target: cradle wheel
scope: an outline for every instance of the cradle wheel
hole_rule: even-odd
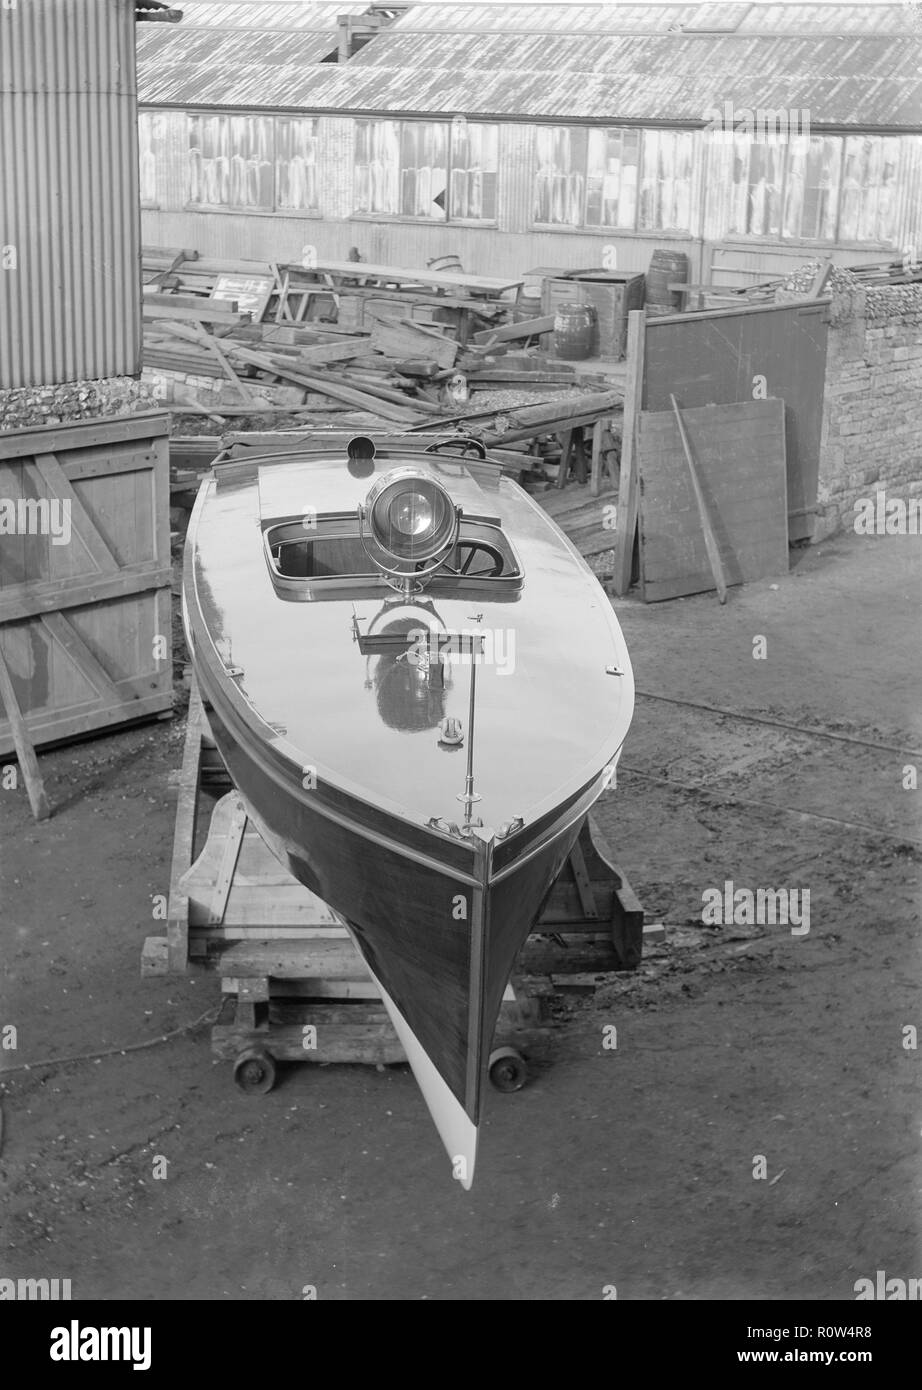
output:
[[[527,1066],[523,1057],[515,1048],[503,1047],[494,1051],[490,1056],[488,1068],[490,1082],[499,1091],[509,1093],[521,1090],[527,1080]]]
[[[253,1049],[239,1055],[234,1065],[234,1080],[239,1089],[246,1095],[266,1094],[273,1088],[276,1077],[276,1068],[274,1060],[267,1052],[257,1049]]]

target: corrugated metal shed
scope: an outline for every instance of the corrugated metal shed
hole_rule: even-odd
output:
[[[304,69],[299,63],[254,62],[246,44],[237,67],[211,65],[186,72],[174,45],[162,45],[158,61],[141,65],[140,98],[143,104],[286,108],[333,112],[431,114],[458,113],[482,118],[570,120],[703,125],[710,107],[809,110],[812,127],[922,130],[922,31],[914,44],[904,36],[774,37],[681,34],[637,36],[542,35],[401,33],[397,26],[380,35],[349,63]]]
[[[0,207],[3,211],[2,243],[15,248],[15,268],[0,269],[0,389],[137,373],[140,367],[139,232],[134,9],[128,0],[31,0],[0,12]]]

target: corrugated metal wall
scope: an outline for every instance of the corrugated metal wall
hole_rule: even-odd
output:
[[[139,222],[134,7],[130,0],[20,0],[14,9],[0,8],[0,247],[15,249],[0,255],[0,324],[0,388],[34,386],[140,372]]]

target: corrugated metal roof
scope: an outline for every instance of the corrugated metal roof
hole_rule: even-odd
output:
[[[449,31],[471,33],[502,33],[557,32],[563,34],[617,32],[666,32],[684,22],[691,21],[704,6],[695,3],[654,5],[618,4],[563,5],[559,4],[458,4],[431,3],[415,5],[395,23],[402,32],[422,32]],[[749,3],[726,8],[748,10]]]
[[[276,0],[272,3],[256,3],[252,0],[174,0],[183,13],[182,27],[184,31],[198,27],[245,28],[260,30],[309,31],[336,33],[338,16],[342,14],[363,14],[370,8],[371,0],[334,0],[328,3],[304,3],[300,0]]]
[[[210,29],[192,30],[184,34],[182,44],[172,43],[160,25],[160,31],[138,51],[139,78],[143,83],[143,101],[160,104],[205,102],[220,99],[204,93],[226,94],[232,88],[234,102],[246,105],[277,101],[278,68],[299,71],[301,92],[307,90],[306,76],[337,47],[336,34],[307,32],[268,32],[259,35],[258,59],[254,59],[253,32],[234,30],[216,32]]]
[[[680,4],[591,4],[587,5],[535,4],[417,4],[394,25],[401,32],[432,32],[441,30],[470,33],[663,33],[684,28],[691,31],[807,34],[812,33],[911,33],[915,22],[907,4],[872,5],[867,3],[774,4],[732,3],[728,0],[714,0],[710,3]]]
[[[530,39],[478,34],[465,38],[407,33],[399,40],[393,31],[374,40],[372,49],[384,45],[396,60],[386,67],[361,55],[347,64],[306,69],[300,62],[253,61],[249,44],[238,66],[208,62],[185,72],[180,57],[140,67],[140,101],[147,104],[301,108],[310,111],[397,112],[530,119],[700,123],[709,107],[807,109],[813,126],[922,129],[922,44],[888,36],[809,39],[672,35],[633,37]],[[160,59],[178,48],[165,44]]]

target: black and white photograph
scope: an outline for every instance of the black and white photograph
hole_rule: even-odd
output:
[[[604,1318],[681,1365],[679,1328],[696,1325],[711,1365],[887,1363],[906,1317],[868,1304],[922,1301],[920,886],[922,815],[922,3],[541,0],[0,0],[0,1303],[33,1372],[233,1370],[270,1368],[276,1339],[329,1327],[320,1311],[272,1308],[271,1339],[237,1350],[225,1303],[588,1301],[656,1305],[649,1322]],[[212,1347],[197,1364],[166,1342],[180,1330]]]

